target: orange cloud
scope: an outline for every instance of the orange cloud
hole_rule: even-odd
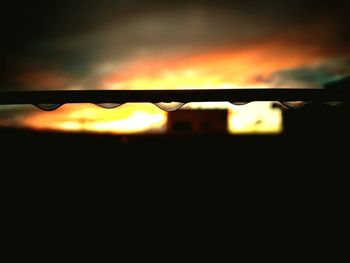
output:
[[[107,89],[167,89],[190,88],[222,88],[226,85],[229,88],[240,86],[243,87],[254,85],[265,84],[259,80],[259,76],[263,76],[267,77],[277,71],[308,65],[316,64],[326,58],[316,50],[305,47],[300,44],[293,44],[287,45],[282,41],[266,41],[259,43],[252,44],[240,48],[231,50],[227,48],[209,51],[205,53],[180,55],[175,57],[173,56],[167,58],[154,56],[149,58],[142,57],[137,57],[126,62],[122,67],[119,64],[115,71],[112,70],[101,79],[101,87]]]
[[[24,72],[17,77],[17,83],[23,87],[24,87],[32,89],[60,89],[67,88],[72,83],[73,79],[65,74],[53,71],[43,71],[35,70],[37,71],[32,71]]]

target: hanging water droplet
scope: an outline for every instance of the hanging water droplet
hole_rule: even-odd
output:
[[[289,109],[298,109],[310,103],[311,102],[299,101],[291,101],[287,102],[280,102],[282,105]]]
[[[232,104],[238,106],[242,106],[247,104],[250,102],[229,102]]]
[[[35,104],[37,105],[33,105],[40,109],[44,111],[53,111],[61,107],[64,104]]]
[[[333,101],[335,102],[326,102],[324,103],[328,106],[330,106],[334,107],[339,106],[343,104],[343,102],[337,102]]]
[[[170,103],[156,103],[155,105],[161,109],[168,112],[175,111],[181,108],[185,103],[176,102],[172,102]]]
[[[107,109],[113,109],[118,107],[122,105],[123,104],[117,103],[100,103],[95,105],[97,105],[97,106]]]

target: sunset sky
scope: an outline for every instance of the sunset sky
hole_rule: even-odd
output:
[[[1,27],[2,35],[0,68],[0,90],[97,89],[195,89],[294,87],[321,87],[325,83],[350,74],[350,29],[348,25],[348,15],[350,8],[350,1],[313,1],[309,0],[263,1],[256,0],[250,1],[138,1],[134,0],[102,1],[60,1],[13,1],[2,4]],[[66,105],[56,112],[44,113],[32,107],[0,106],[0,125],[71,130],[85,130],[122,133],[164,130],[167,115],[153,105],[125,105],[115,110],[106,110],[84,105]],[[257,129],[278,131],[280,127],[280,114],[267,103],[252,106],[235,107],[218,105],[218,107],[230,107],[230,127],[238,127],[251,118],[253,124],[258,120],[250,117],[243,120],[240,114],[246,109],[246,117],[253,112],[266,112],[265,116],[256,117],[264,120],[261,127],[246,127],[252,131]]]

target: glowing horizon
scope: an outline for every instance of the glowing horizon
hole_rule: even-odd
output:
[[[107,62],[95,66],[93,79],[99,89],[143,90],[156,89],[226,89],[249,88],[270,88],[268,79],[274,72],[302,66],[311,66],[321,62],[323,57],[313,50],[293,48],[281,42],[272,41],[259,43],[234,50],[226,49],[189,54],[181,54],[165,56],[136,56],[117,63]],[[39,111],[33,112],[22,121],[22,125],[35,129],[44,129],[70,131],[104,132],[117,134],[156,133],[162,133],[166,132],[167,114],[151,104],[126,104],[114,110],[101,109],[95,106],[77,105],[66,105],[54,112],[47,113]],[[184,108],[193,109],[227,109],[229,118],[227,122],[228,132],[232,134],[269,133],[279,134],[282,130],[282,114],[280,109],[273,108],[271,102],[258,102],[239,107],[226,103],[211,103],[189,104]],[[31,76],[30,73],[20,79],[30,86],[32,82],[39,83],[42,77],[42,83],[53,85],[64,83],[64,78],[53,74],[35,73]],[[65,89],[84,88],[84,82],[76,82],[73,86],[65,85]]]

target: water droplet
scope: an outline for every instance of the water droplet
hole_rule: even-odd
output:
[[[282,105],[289,109],[298,109],[310,103],[311,102],[299,101],[292,101],[288,102],[280,102]]]
[[[97,105],[97,106],[107,109],[113,109],[118,107],[122,105],[123,104],[117,103],[100,103],[95,105]]]
[[[247,104],[250,102],[231,102],[231,104],[238,106],[242,106]]]
[[[335,102],[326,102],[324,103],[328,106],[330,106],[334,107],[339,106],[343,104],[343,102],[337,102],[333,101]]]
[[[181,108],[185,103],[176,102],[172,102],[170,103],[156,103],[155,105],[161,109],[168,112],[175,111]]]
[[[35,106],[40,109],[44,111],[53,111],[61,107],[64,104],[36,104]]]

